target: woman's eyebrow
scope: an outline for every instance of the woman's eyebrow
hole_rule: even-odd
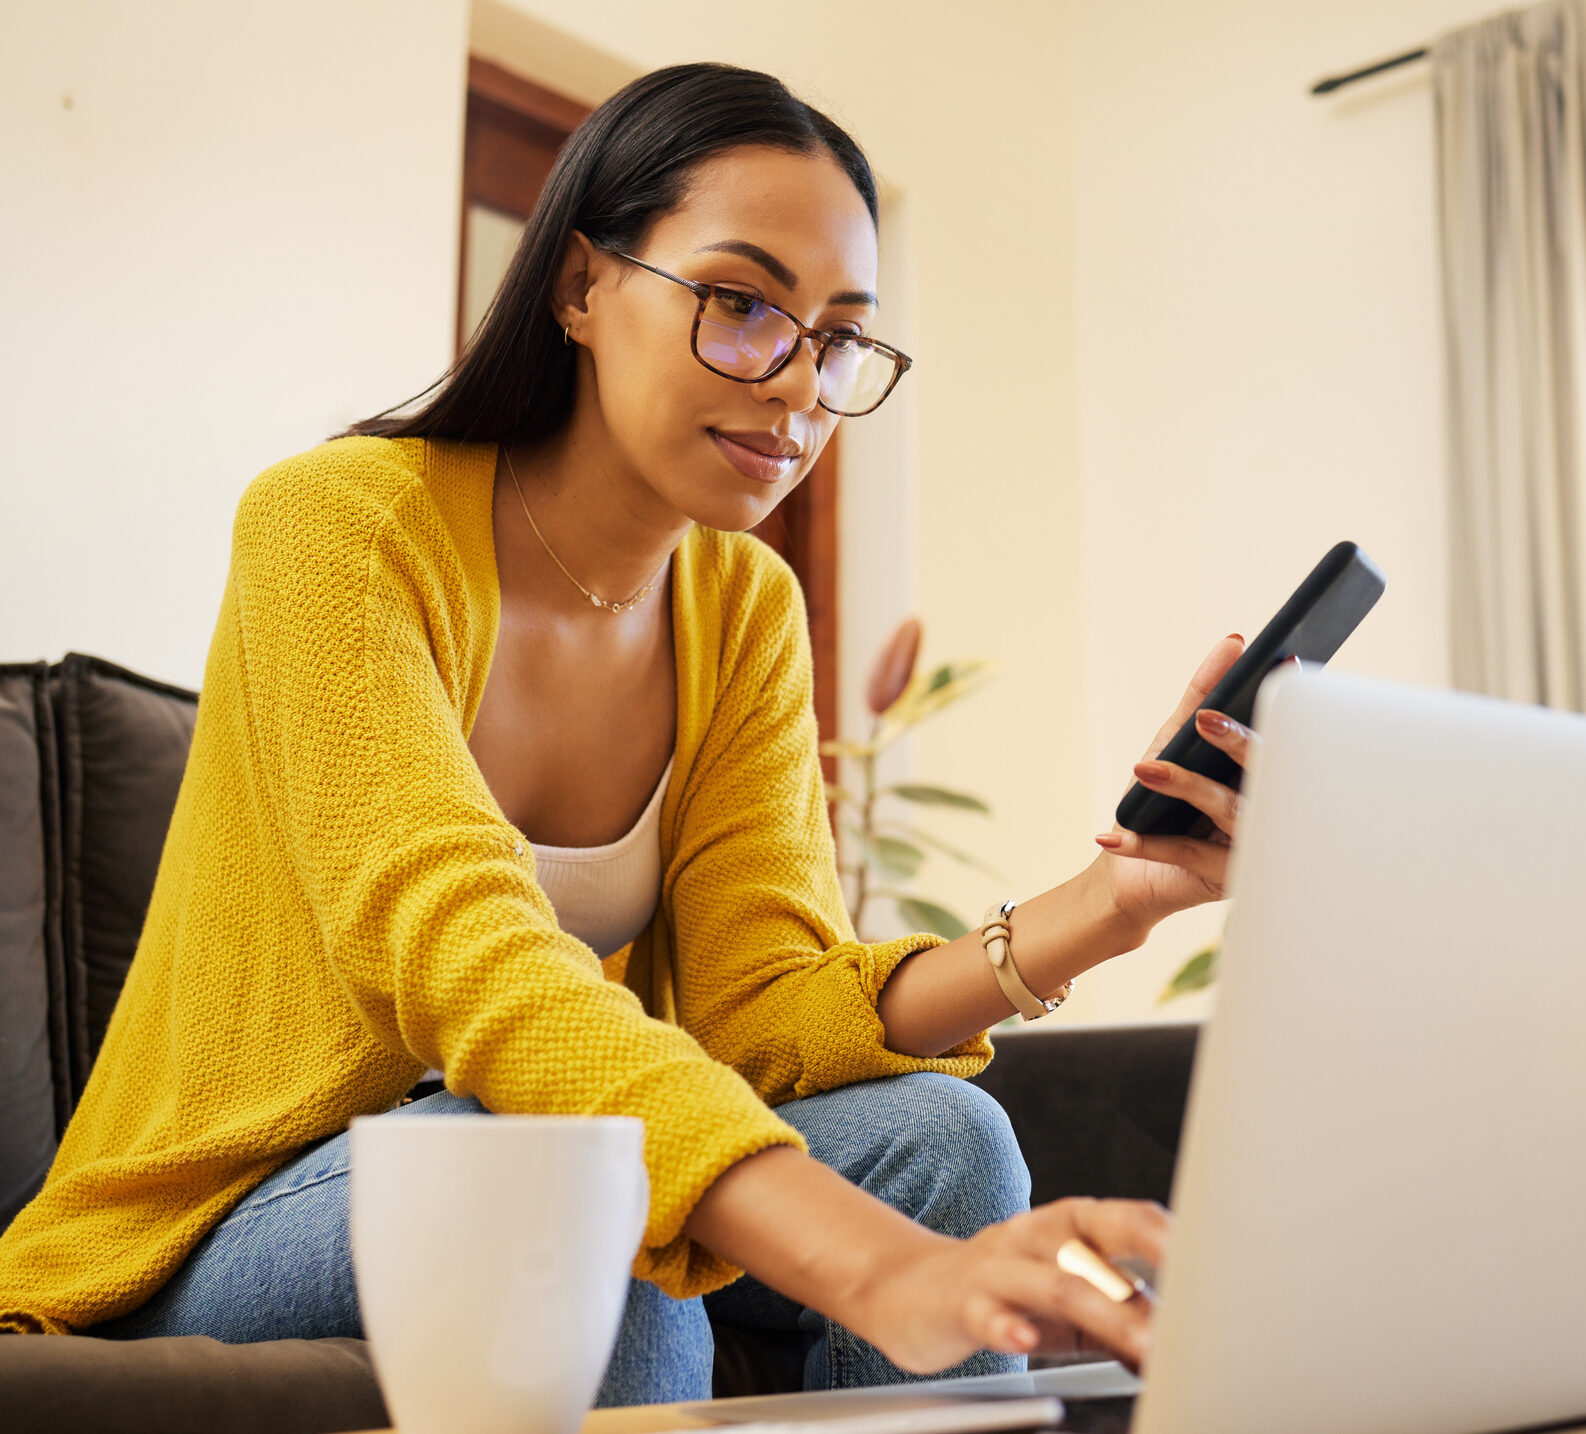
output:
[[[792,290],[797,289],[798,277],[788,266],[760,246],[747,241],[737,240],[725,240],[703,246],[696,253],[722,252],[735,254],[754,262],[785,288]]]
[[[788,266],[760,246],[744,240],[723,240],[703,246],[695,253],[725,252],[744,257],[759,266],[781,285],[791,291],[798,287],[798,277]],[[827,303],[839,305],[877,305],[877,297],[868,291],[851,290],[841,292],[830,297]]]

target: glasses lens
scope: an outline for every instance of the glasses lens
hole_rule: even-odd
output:
[[[778,365],[798,340],[798,332],[787,318],[756,297],[734,290],[713,287],[701,311],[696,340],[697,354],[706,364],[724,374],[743,379],[757,379]]]
[[[833,412],[858,415],[875,407],[886,393],[896,370],[896,363],[892,356],[862,339],[839,335],[827,346],[821,365],[821,400]]]

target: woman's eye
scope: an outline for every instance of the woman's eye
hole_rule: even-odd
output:
[[[713,302],[728,314],[740,319],[750,317],[763,303],[757,296],[739,291],[721,288],[713,290]]]

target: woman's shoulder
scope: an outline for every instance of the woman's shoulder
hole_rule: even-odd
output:
[[[341,524],[350,520],[376,520],[390,510],[405,492],[422,483],[427,445],[421,440],[396,440],[356,436],[334,439],[271,465],[250,482],[239,506],[239,522],[259,509],[279,520],[290,516],[309,523]]]
[[[490,489],[460,498],[490,464],[487,451],[475,447],[416,439],[339,438],[273,465],[251,481],[238,506],[232,534],[231,573],[244,614],[256,625],[288,611],[313,613],[320,624],[362,625],[376,609],[390,622],[414,622],[472,643],[491,631]]]
[[[309,549],[321,554],[340,547],[351,555],[377,543],[425,561],[460,562],[471,571],[493,562],[490,485],[495,446],[426,439],[391,439],[357,436],[337,438],[271,466],[251,482],[239,503],[233,539],[242,544],[251,536],[267,537],[274,548]]]

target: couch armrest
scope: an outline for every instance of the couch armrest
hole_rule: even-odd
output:
[[[192,1434],[319,1434],[386,1427],[389,1422],[365,1342],[352,1339],[284,1340],[234,1346],[197,1335],[122,1341],[90,1337],[0,1334],[0,1429],[12,1434]]]
[[[1168,1203],[1199,1028],[1196,1024],[1076,1027],[1042,1023],[1026,1028],[1000,1028],[994,1032],[995,1058],[975,1083],[995,1097],[1007,1112],[1031,1172],[1033,1204],[1072,1195],[1147,1198]]]

